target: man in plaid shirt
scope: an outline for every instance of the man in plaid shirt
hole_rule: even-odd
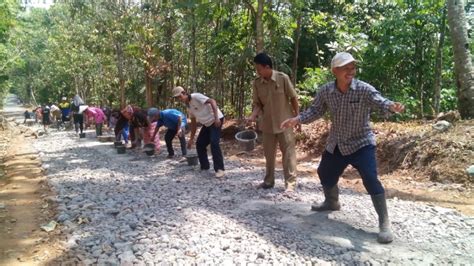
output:
[[[390,228],[386,203],[384,189],[377,176],[375,149],[375,137],[369,125],[369,118],[371,110],[378,109],[387,114],[403,112],[404,108],[403,104],[385,99],[374,87],[369,84],[354,78],[356,73],[356,61],[350,53],[342,52],[336,54],[331,62],[331,70],[337,80],[323,85],[317,93],[311,106],[299,115],[282,122],[281,128],[293,127],[300,123],[306,124],[322,117],[325,113],[329,111],[332,123],[327,145],[318,168],[318,173],[324,191],[325,201],[321,204],[312,206],[311,209],[315,211],[340,210],[339,198],[338,181],[345,168],[350,164],[357,169],[363,180],[363,184],[370,195],[376,211],[379,217],[379,232],[377,240],[381,243],[389,243],[393,241],[393,235]]]

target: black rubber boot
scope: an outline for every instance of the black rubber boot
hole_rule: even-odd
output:
[[[380,194],[378,195],[373,195],[371,196],[374,207],[378,215],[379,219],[379,233],[377,239],[378,242],[384,244],[391,243],[393,240],[393,234],[390,227],[390,223],[388,215],[387,207],[386,203],[385,194]]]
[[[339,190],[337,185],[336,185],[331,188],[329,188],[323,187],[325,198],[324,202],[322,204],[314,205],[311,206],[311,210],[314,211],[333,211],[340,210],[340,204],[338,200],[339,196]]]

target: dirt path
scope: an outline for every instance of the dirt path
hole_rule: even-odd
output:
[[[53,206],[45,200],[50,196],[50,191],[41,167],[41,160],[32,145],[32,139],[26,138],[16,129],[10,128],[0,133],[3,143],[8,145],[3,160],[4,176],[0,178],[0,265],[34,265],[43,264],[60,253],[60,248],[51,248],[58,245],[55,232],[48,233],[40,229],[41,225],[49,222],[53,215]],[[7,105],[5,115],[10,116]]]

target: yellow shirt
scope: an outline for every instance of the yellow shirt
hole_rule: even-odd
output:
[[[70,105],[70,103],[66,102],[61,102],[63,103],[59,103],[59,107],[62,109],[68,109]]]
[[[262,110],[263,114],[260,114],[259,120],[260,130],[265,133],[272,133],[274,134],[283,132],[284,130],[280,129],[280,125],[283,121],[296,115],[293,110],[290,100],[298,96],[288,76],[281,72],[272,70],[272,75],[269,80],[259,77],[256,78],[253,83],[253,106],[258,106]]]

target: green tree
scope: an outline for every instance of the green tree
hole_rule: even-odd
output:
[[[447,0],[448,12],[448,18],[450,29],[451,37],[453,41],[453,48],[456,77],[457,81],[456,83],[459,90],[458,95],[459,109],[460,113],[463,118],[474,118],[474,68],[472,65],[472,59],[469,48],[469,41],[467,37],[466,20],[463,1],[459,1]]]

